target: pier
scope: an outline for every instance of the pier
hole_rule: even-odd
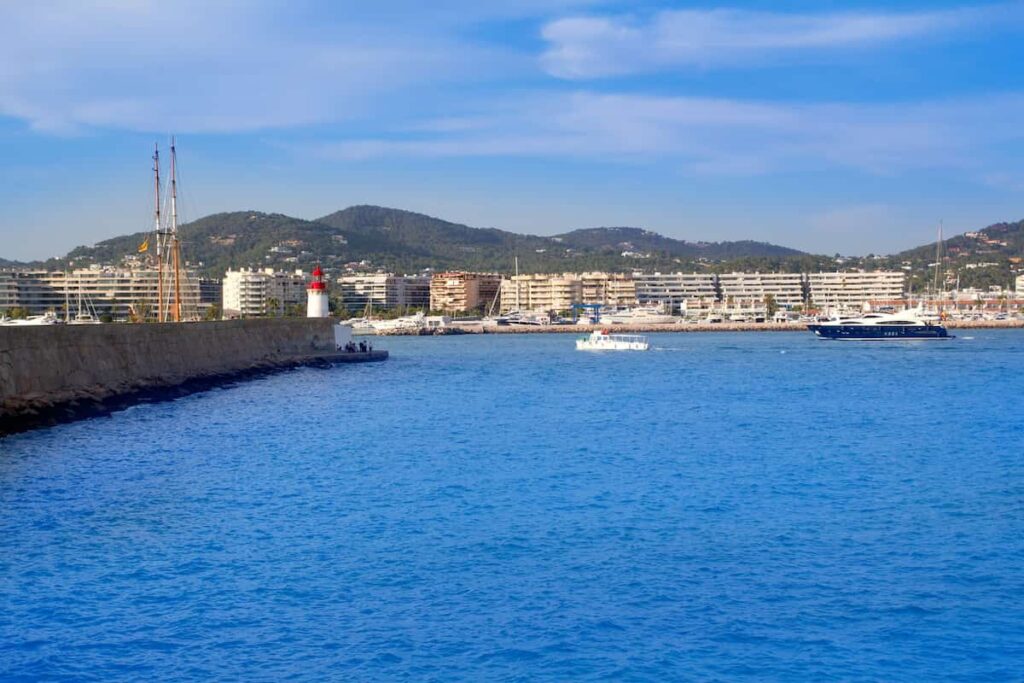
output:
[[[142,402],[159,401],[287,369],[306,366],[323,367],[340,364],[386,361],[387,350],[346,351],[336,348],[332,319],[293,318],[164,324],[53,325],[22,327],[0,327],[0,436],[37,427],[108,413]]]

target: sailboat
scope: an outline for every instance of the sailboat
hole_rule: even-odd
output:
[[[87,297],[83,295],[81,278],[79,279],[77,297],[77,309],[74,318],[71,318],[70,311],[70,301],[68,289],[68,275],[65,271],[64,278],[65,300],[65,323],[74,325],[95,324],[101,324],[101,320],[99,319]]]

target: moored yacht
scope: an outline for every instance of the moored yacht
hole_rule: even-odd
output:
[[[942,325],[923,319],[920,309],[907,309],[892,313],[870,312],[858,317],[846,317],[808,325],[808,329],[820,338],[846,340],[881,340],[948,339],[953,338]]]
[[[600,320],[601,324],[623,324],[630,325],[671,324],[677,322],[677,318],[653,306],[646,306],[612,312],[601,315]]]
[[[29,326],[52,325],[64,324],[52,311],[41,315],[32,316],[22,319],[3,318],[0,324],[7,326]]]

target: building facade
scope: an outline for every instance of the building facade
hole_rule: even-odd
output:
[[[536,275],[521,275],[501,280],[501,313],[513,311],[527,311],[560,312],[570,310],[574,304],[581,302],[583,289],[581,279],[569,274],[557,275]]]
[[[484,311],[492,306],[499,293],[502,281],[500,275],[489,273],[446,272],[433,274],[430,286],[430,310],[457,313],[475,311]]]
[[[386,273],[344,275],[337,280],[337,286],[344,305],[349,311],[361,311],[407,309],[428,310],[431,306],[431,277],[415,275],[400,276]]]
[[[901,271],[868,271],[866,272],[827,272],[811,273],[807,275],[809,305],[819,308],[834,309],[854,309],[863,307],[865,303],[882,302],[901,302],[905,295],[905,273]]]
[[[748,273],[734,272],[726,274],[718,274],[717,279],[720,298],[726,302],[740,303],[744,305],[765,304],[771,298],[781,308],[794,308],[805,304],[807,297],[807,282],[804,275],[797,273]]]
[[[71,271],[16,270],[0,271],[0,310],[23,309],[30,315],[39,315],[52,311],[62,318],[72,318],[81,314],[121,321],[130,320],[155,320],[159,301],[159,272],[148,268],[126,269],[95,266]],[[180,286],[182,319],[197,319],[201,314],[199,277],[193,272],[185,270]],[[163,286],[165,307],[169,307],[173,296],[173,279],[165,272]]]
[[[245,269],[228,271],[222,283],[223,301],[223,316],[228,318],[282,315],[296,307],[304,307],[306,303],[306,293],[307,279],[303,271],[285,272],[268,269],[263,270]]]
[[[637,302],[644,306],[658,306],[667,311],[680,312],[692,309],[708,308],[719,299],[719,291],[716,276],[711,273],[651,273],[633,272],[633,278]]]
[[[589,272],[578,275],[581,285],[581,303],[588,304],[599,304],[611,308],[627,308],[635,306],[638,301],[636,284],[633,275],[601,272]]]

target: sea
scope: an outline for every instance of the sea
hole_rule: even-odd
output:
[[[891,681],[1024,680],[1024,330],[970,330],[947,342],[829,342],[805,333],[653,333],[648,353],[582,353],[569,334],[463,336],[377,339],[392,355],[386,363],[303,369],[0,440],[0,680],[488,681],[667,680]]]

